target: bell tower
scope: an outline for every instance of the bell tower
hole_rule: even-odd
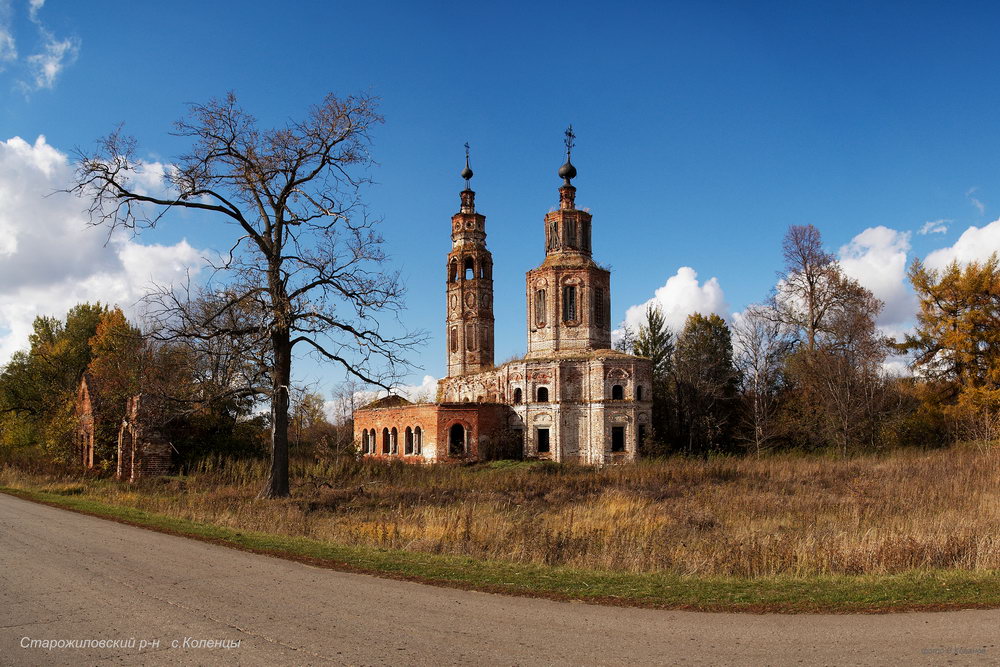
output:
[[[492,256],[486,246],[485,217],[475,211],[475,193],[471,189],[472,171],[469,164],[469,146],[466,142],[466,163],[461,175],[465,182],[465,188],[460,194],[460,211],[452,217],[452,247],[447,259],[447,273],[446,336],[448,377],[452,377],[482,372],[492,367],[494,362],[494,318],[493,311]]]
[[[541,266],[527,273],[528,356],[566,350],[607,349],[611,347],[610,322],[610,273],[596,264],[592,258],[591,233],[592,217],[589,212],[578,210],[575,205],[576,188],[570,182],[578,173],[571,161],[571,153],[576,138],[571,126],[565,132],[566,161],[557,173],[564,181],[559,190],[559,209],[548,213],[544,219],[546,257]]]

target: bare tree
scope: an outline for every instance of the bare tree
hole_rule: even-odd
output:
[[[784,326],[767,305],[752,305],[734,319],[731,329],[734,343],[734,362],[740,375],[742,396],[746,405],[743,414],[745,438],[751,445],[758,456],[778,434],[775,422],[780,400],[781,382],[785,360],[792,347]]]
[[[262,129],[231,93],[222,99],[191,106],[188,116],[175,124],[175,135],[192,140],[191,148],[166,173],[171,195],[148,194],[134,183],[136,174],[143,169],[134,140],[118,129],[100,141],[94,153],[80,153],[74,192],[88,201],[91,222],[114,230],[153,227],[172,209],[188,209],[232,225],[238,232],[228,253],[216,267],[224,277],[224,288],[207,290],[217,296],[217,307],[199,317],[208,337],[229,336],[258,340],[269,367],[272,426],[270,476],[262,497],[289,496],[288,461],[289,392],[293,354],[297,346],[339,365],[364,382],[387,387],[408,367],[403,354],[424,336],[405,332],[396,334],[384,331],[375,315],[401,308],[402,287],[397,275],[381,268],[386,256],[373,219],[366,216],[359,189],[366,181],[371,128],[381,121],[374,99],[362,96],[341,99],[329,94],[302,119],[274,129]],[[187,299],[179,296],[173,303],[183,328],[198,320]],[[241,315],[229,321],[228,316],[237,309]]]
[[[803,336],[807,349],[814,350],[816,346],[816,337],[826,324],[828,313],[839,297],[840,270],[834,256],[823,249],[820,231],[812,225],[790,227],[783,241],[783,254],[785,261],[785,269],[779,273],[779,282],[771,299],[771,312],[782,322],[791,327],[794,332]]]

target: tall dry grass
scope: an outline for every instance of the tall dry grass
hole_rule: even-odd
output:
[[[104,482],[73,489],[87,496],[189,519],[247,530],[302,536],[348,544],[472,556],[478,558],[636,572],[665,571],[688,575],[735,575],[739,576],[891,573],[924,568],[1000,570],[1000,452],[957,448],[928,452],[898,452],[886,456],[845,459],[787,456],[713,459],[707,462],[677,459],[595,469],[543,464],[500,464],[469,466],[409,466],[347,459],[293,465],[294,498],[267,502],[255,498],[265,479],[265,463],[206,460],[187,477],[150,480],[134,486]],[[25,483],[24,474],[9,468],[0,473],[2,483],[13,486]],[[69,488],[67,481],[48,477],[52,489]]]

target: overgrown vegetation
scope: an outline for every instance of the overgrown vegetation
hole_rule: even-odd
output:
[[[1,486],[50,491],[237,530],[306,538],[343,545],[471,557],[475,559],[633,573],[667,573],[678,576],[755,578],[772,576],[885,575],[945,569],[985,573],[1000,571],[1000,451],[957,448],[932,451],[899,451],[891,455],[845,458],[787,455],[760,458],[714,457],[707,461],[681,457],[598,470],[539,462],[500,462],[469,466],[410,466],[337,457],[324,461],[299,461],[291,466],[299,493],[292,499],[276,502],[255,499],[261,480],[267,478],[266,462],[208,458],[186,476],[145,481],[132,486],[109,480],[87,480],[39,468],[29,474],[7,465],[0,474]]]

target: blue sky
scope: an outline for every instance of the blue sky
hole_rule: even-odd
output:
[[[32,186],[53,186],[69,165],[35,176],[123,121],[149,159],[167,163],[184,145],[166,133],[188,103],[234,91],[263,124],[282,124],[328,92],[376,94],[387,122],[374,133],[375,181],[365,197],[409,286],[407,324],[431,333],[430,344],[412,356],[421,367],[407,381],[443,374],[444,260],[449,247],[449,217],[457,210],[464,141],[471,142],[478,210],[487,216],[490,248],[494,254],[498,360],[524,350],[524,273],[543,260],[542,217],[556,203],[563,130],[571,122],[576,130],[577,203],[594,213],[594,258],[611,266],[614,319],[657,295],[678,321],[693,308],[730,314],[766,297],[781,266],[780,240],[790,224],[815,224],[851,273],[887,302],[886,331],[904,331],[913,305],[901,273],[914,257],[968,260],[1000,247],[996,202],[1000,201],[1000,103],[995,46],[1000,10],[994,3],[626,3],[287,3],[133,3],[0,0],[0,199],[0,229],[22,230],[19,247],[0,251],[0,334],[9,349],[17,343],[27,316],[61,307],[68,294],[134,300],[136,268],[154,261],[195,264],[199,249],[222,248],[233,229],[201,220],[177,219],[136,240],[105,247],[97,229],[83,231],[72,246],[107,270],[97,277],[81,266],[59,274],[74,258],[53,251],[44,234],[76,239],[71,203],[31,199]],[[342,375],[307,361],[301,368],[325,393]],[[66,289],[67,277],[90,286],[81,293]]]

